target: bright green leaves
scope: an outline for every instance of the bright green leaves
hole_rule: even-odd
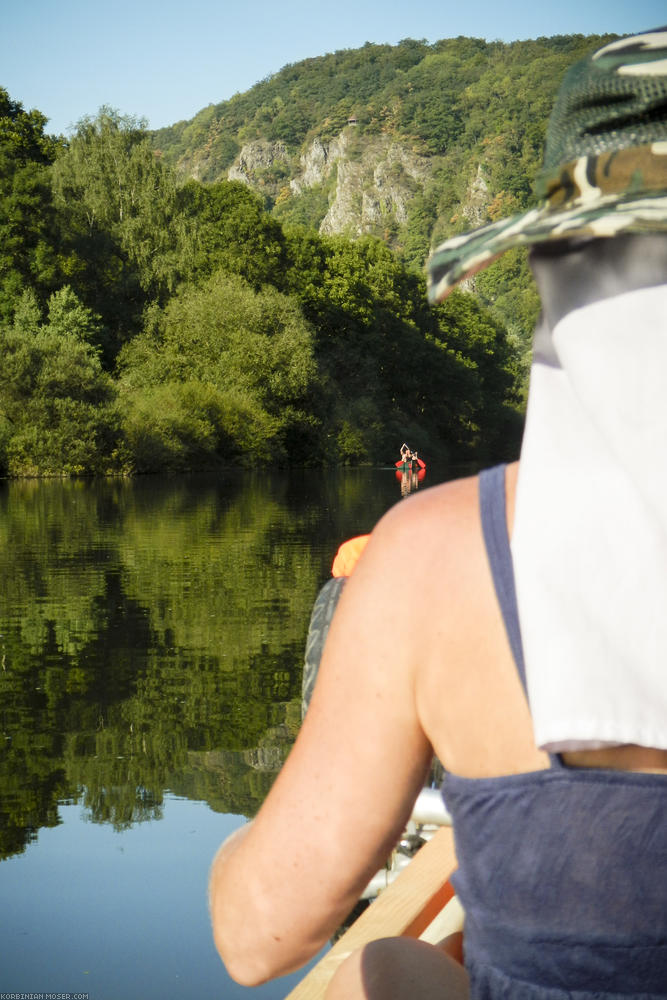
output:
[[[27,113],[20,102],[12,100],[6,90],[0,86],[0,146],[10,151],[13,158],[20,163],[34,162],[42,164],[51,163],[62,146],[62,141],[44,133],[44,129],[48,120],[45,115],[34,109]]]
[[[204,457],[215,466],[229,462],[282,462],[291,458],[286,444],[295,425],[309,424],[305,404],[317,378],[311,331],[297,304],[269,286],[256,293],[243,279],[217,271],[201,288],[192,288],[173,298],[158,321],[156,332],[139,336],[123,350],[120,362],[120,379],[130,460],[141,471],[156,464],[145,441],[153,440],[153,456],[162,455],[163,467],[192,468]]]
[[[43,294],[57,286],[58,258],[54,248],[55,240],[54,216],[47,168],[35,162],[22,163],[5,144],[0,143],[0,320],[10,318],[15,302],[25,288],[35,288]]]
[[[114,349],[139,328],[142,307],[149,301],[165,301],[188,268],[192,242],[188,217],[178,210],[178,196],[175,175],[154,155],[143,120],[120,115],[112,109],[102,108],[96,119],[86,118],[81,121],[67,151],[58,159],[53,168],[54,196],[66,245],[77,262],[72,269],[72,283],[85,302],[98,310],[113,333]]]
[[[61,261],[56,250],[57,238],[48,167],[62,146],[62,142],[44,134],[47,118],[36,110],[25,112],[21,104],[11,100],[5,89],[0,88],[0,321],[9,319],[13,313],[15,304],[25,289],[32,288],[44,297],[58,285]]]
[[[33,293],[25,293],[17,309],[13,326],[5,328],[0,335],[0,469],[10,475],[70,475],[99,473],[112,469],[116,465],[117,429],[114,388],[110,376],[103,371],[97,351],[89,342],[97,334],[96,320],[68,287],[50,298],[47,323],[40,323],[39,308]]]

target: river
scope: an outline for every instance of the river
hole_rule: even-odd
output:
[[[221,839],[258,810],[300,726],[301,665],[311,606],[341,540],[366,532],[406,491],[390,469],[270,473],[231,471],[226,476],[97,481],[0,482],[0,899],[0,992],[63,992],[87,994],[91,1000],[178,1000],[185,998],[284,997],[303,973],[251,991],[231,982],[213,949],[206,908],[206,883],[210,863]],[[429,471],[420,490],[455,473]]]

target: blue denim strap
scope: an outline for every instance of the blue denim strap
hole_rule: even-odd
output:
[[[479,476],[479,499],[482,528],[488,559],[496,593],[514,660],[522,685],[527,696],[526,679],[513,568],[506,516],[505,479],[505,465],[500,465],[482,471]]]

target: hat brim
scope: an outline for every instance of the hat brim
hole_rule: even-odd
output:
[[[578,199],[566,207],[555,209],[546,203],[542,206],[447,240],[434,251],[428,263],[428,300],[434,304],[443,300],[459,282],[472,276],[487,267],[505,251],[518,246],[533,246],[550,241],[582,236],[594,237],[609,237],[624,233],[667,231],[667,195],[647,195],[640,197],[630,193],[623,196],[616,194],[590,199]]]

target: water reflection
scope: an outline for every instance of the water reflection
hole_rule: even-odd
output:
[[[426,469],[419,469],[417,470],[396,470],[396,477],[400,483],[401,496],[404,497],[417,490],[423,484],[426,477]]]
[[[3,991],[19,994],[79,993],[95,1000],[188,1000],[194,998],[281,1000],[301,977],[297,974],[250,991],[228,980],[213,945],[205,902],[209,863],[219,843],[242,819],[237,816],[219,816],[203,804],[167,795],[164,800],[164,818],[159,822],[144,822],[119,833],[111,825],[87,823],[78,806],[61,806],[62,824],[40,834],[39,842],[27,852],[2,863],[2,898],[0,976]]]
[[[283,762],[299,726],[304,645],[312,604],[342,539],[369,532],[385,510],[400,499],[394,469],[272,474],[238,473],[214,480],[203,478],[99,482],[25,482],[0,484],[0,860],[0,893],[5,901],[0,933],[7,947],[0,960],[1,986],[17,991],[90,989],[93,1000],[247,994],[227,979],[212,946],[205,908],[206,873],[216,846],[228,830],[256,812]],[[206,845],[183,838],[179,823],[186,811],[190,830],[207,829]],[[284,985],[268,985],[259,992],[272,1000],[285,995]],[[132,862],[137,844],[146,845],[140,862]],[[155,868],[153,849],[164,859],[164,870]],[[159,900],[148,915],[147,900]]]
[[[41,828],[58,823],[57,803],[81,799],[92,820],[121,828],[160,816],[165,788],[208,801],[217,810],[253,815],[297,730],[304,639],[313,598],[327,574],[331,555],[343,537],[368,530],[395,498],[386,472],[365,470],[341,473],[239,474],[220,482],[206,479],[4,484],[0,492],[0,635],[0,854],[6,857],[23,850]]]

